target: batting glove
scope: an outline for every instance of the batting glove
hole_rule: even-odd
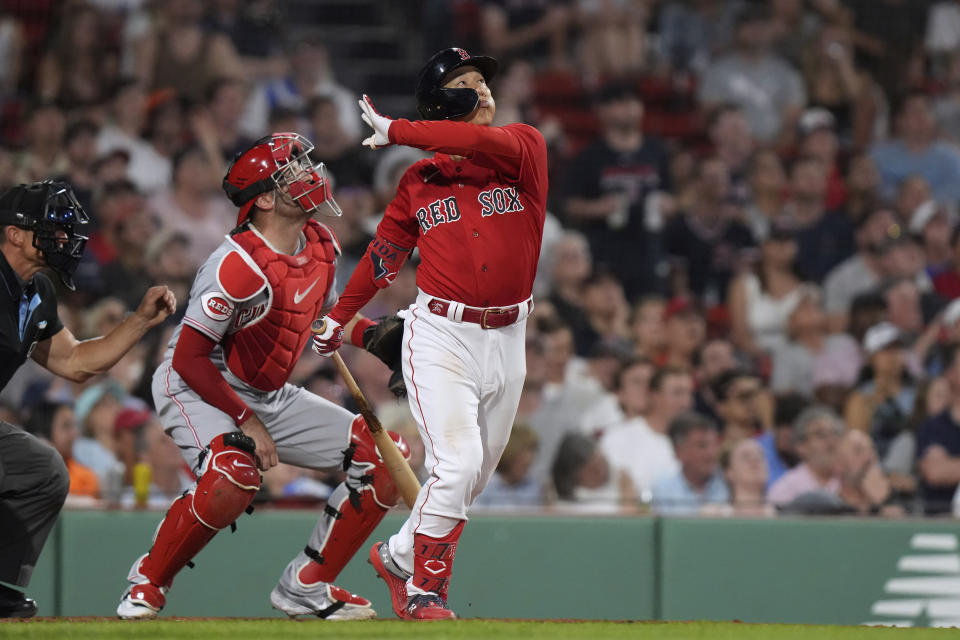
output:
[[[393,120],[378,113],[369,97],[365,93],[359,103],[361,110],[361,118],[374,130],[374,134],[363,140],[362,145],[375,149],[391,145],[389,138],[388,132]]]
[[[322,319],[315,320],[311,328],[313,332],[313,343],[312,348],[314,352],[321,356],[329,357],[342,346],[344,329],[339,323],[331,318],[327,317]]]

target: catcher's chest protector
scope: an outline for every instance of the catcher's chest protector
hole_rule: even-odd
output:
[[[334,278],[336,250],[332,235],[326,228],[311,220],[304,228],[306,248],[295,256],[275,253],[261,237],[249,230],[234,235],[233,240],[251,258],[265,277],[270,290],[265,311],[251,313],[249,324],[226,337],[223,346],[229,369],[245,382],[258,389],[266,391],[276,390],[284,385],[311,335],[310,325],[319,315]]]

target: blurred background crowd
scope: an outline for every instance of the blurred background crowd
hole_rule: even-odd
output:
[[[477,503],[492,509],[764,516],[778,514],[960,515],[960,146],[960,0],[0,0],[0,188],[52,177],[70,183],[92,219],[87,254],[75,277],[77,293],[61,292],[61,318],[79,338],[104,334],[125,316],[154,282],[172,286],[183,309],[195,270],[231,229],[235,213],[219,186],[231,156],[268,131],[302,131],[331,173],[343,218],[327,220],[344,246],[337,285],[344,286],[405,169],[424,154],[401,146],[375,152],[362,148],[357,97],[368,92],[386,115],[414,118],[413,87],[418,66],[439,47],[458,46],[499,58],[496,124],[525,121],[544,133],[550,154],[551,189],[543,248],[526,348],[528,374],[514,433],[495,476]],[[164,508],[193,481],[152,410],[149,382],[177,319],[171,319],[105,376],[79,388],[26,365],[2,393],[2,417],[50,440],[68,462],[73,505]],[[406,404],[389,396],[386,369],[374,358],[347,346],[344,356],[386,426],[404,434],[422,463],[422,448]],[[340,478],[283,465],[267,473],[261,499],[276,506],[322,502]],[[349,396],[330,363],[307,352],[291,380],[350,408]],[[415,297],[414,261],[363,312],[374,318],[407,306]]]

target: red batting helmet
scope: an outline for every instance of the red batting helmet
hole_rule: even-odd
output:
[[[332,196],[323,163],[314,164],[308,155],[315,146],[301,134],[285,132],[268,135],[255,142],[251,147],[237,155],[232,162],[222,183],[223,189],[234,205],[239,207],[237,226],[245,221],[257,197],[276,188],[286,187],[289,195],[306,213],[314,214],[325,201],[335,215],[339,216],[343,213]]]

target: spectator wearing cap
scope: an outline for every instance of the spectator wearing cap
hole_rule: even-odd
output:
[[[891,208],[879,207],[868,212],[856,221],[855,241],[858,251],[829,271],[824,282],[824,307],[830,317],[832,329],[841,330],[846,326],[851,303],[858,294],[865,293],[878,286],[885,275],[882,269],[881,256],[889,248],[889,241],[900,236],[904,232],[899,220]]]
[[[753,270],[745,272],[733,279],[726,300],[730,317],[731,337],[738,349],[756,360],[773,353],[787,342],[788,319],[803,295],[806,288],[798,275],[796,264],[798,247],[794,230],[783,223],[775,223],[761,245],[760,259]]]
[[[799,463],[799,456],[794,438],[794,424],[797,418],[811,403],[808,397],[792,392],[778,395],[774,399],[774,407],[773,426],[757,436],[756,440],[762,450],[768,471],[766,490],[785,473]]]
[[[818,158],[827,170],[827,182],[824,205],[827,210],[841,210],[846,200],[846,189],[838,161],[839,160],[840,144],[837,133],[836,120],[832,112],[823,107],[812,107],[803,111],[797,123],[798,137],[798,148],[800,156],[808,156]]]
[[[690,292],[710,306],[721,301],[725,295],[732,275],[744,267],[755,251],[755,243],[750,230],[740,219],[738,207],[732,206],[729,169],[718,156],[710,156],[698,161],[690,205],[671,218],[664,230],[663,246],[672,267],[673,291],[679,294]]]
[[[720,435],[715,424],[708,419],[693,412],[679,414],[669,424],[669,434],[680,466],[679,470],[656,481],[652,489],[654,512],[665,515],[695,515],[707,505],[729,503],[730,495],[720,468]]]
[[[730,450],[741,440],[754,438],[761,429],[763,422],[763,415],[769,407],[769,397],[764,391],[758,375],[743,369],[732,369],[721,374],[712,385],[713,394],[717,399],[717,412],[721,419],[719,424],[724,450]]]
[[[924,93],[912,92],[904,97],[897,111],[896,126],[898,137],[874,145],[871,152],[881,176],[882,184],[882,196],[892,199],[901,180],[914,175],[923,176],[930,185],[935,199],[945,201],[960,201],[960,151],[936,139],[936,129],[928,98]]]
[[[97,475],[101,486],[107,484],[110,475],[119,464],[115,451],[115,428],[116,418],[122,409],[122,402],[125,397],[125,392],[116,382],[109,380],[90,386],[77,396],[74,408],[76,422],[80,425],[81,435],[77,439],[74,446],[74,456],[79,463],[93,470]]]
[[[647,407],[643,415],[633,415],[618,427],[604,433],[600,440],[600,447],[615,472],[626,474],[632,483],[634,493],[643,502],[649,501],[654,483],[661,477],[671,474],[679,468],[667,431],[672,420],[692,407],[693,380],[689,373],[684,370],[672,367],[664,367],[656,371],[650,379]]]
[[[787,505],[804,494],[821,491],[837,495],[840,488],[840,481],[836,473],[836,456],[839,443],[845,427],[839,417],[830,409],[823,406],[813,406],[804,410],[797,418],[794,424],[794,440],[801,461],[798,465],[786,472],[775,482],[771,485],[767,493],[767,499],[776,506],[781,507]]]
[[[906,368],[906,339],[900,328],[889,322],[881,322],[868,329],[862,345],[866,360],[860,383],[848,398],[844,412],[845,422],[850,428],[859,430],[871,436],[881,456],[885,456],[892,440],[907,426],[907,420],[912,412],[916,396],[916,387]]]
[[[857,148],[865,148],[873,138],[875,121],[878,109],[877,87],[868,74],[859,67],[855,55],[853,39],[854,33],[847,25],[837,20],[829,20],[822,24],[818,33],[807,39],[802,62],[802,68],[811,102],[831,115],[831,127],[836,126],[836,130],[848,145]]]
[[[960,482],[960,343],[952,343],[944,351],[944,375],[949,387],[950,403],[946,410],[929,418],[919,426],[916,432],[917,459],[920,478],[920,494],[925,514],[941,514],[950,512],[952,498]]]
[[[30,412],[30,417],[24,426],[26,431],[50,443],[58,452],[66,464],[70,480],[69,494],[73,496],[84,496],[90,498],[99,498],[99,481],[93,470],[74,459],[73,449],[77,436],[77,427],[73,409],[69,404],[46,401],[42,401]]]
[[[763,7],[747,6],[737,16],[733,52],[718,58],[708,66],[702,76],[698,97],[701,104],[707,110],[720,103],[733,102],[742,108],[757,140],[766,144],[774,142],[784,133],[791,138],[796,120],[807,99],[802,79],[795,69],[772,51],[772,34],[768,11]]]
[[[774,392],[796,392],[810,398],[814,390],[814,375],[818,359],[833,353],[852,354],[858,358],[858,349],[855,341],[846,333],[831,333],[827,316],[824,311],[820,297],[815,289],[807,289],[790,315],[787,321],[787,341],[773,352],[773,364],[770,386]]]
[[[913,213],[908,226],[908,230],[921,246],[924,254],[925,272],[930,278],[935,278],[942,273],[949,271],[952,265],[953,252],[951,245],[952,222],[954,217],[947,208],[932,200],[927,200],[917,207]]]
[[[658,354],[654,361],[659,366],[668,365],[687,369],[691,367],[694,355],[706,336],[706,323],[702,314],[690,299],[685,297],[677,297],[670,300],[666,305],[664,313],[665,335],[666,339],[663,351]]]
[[[942,374],[946,366],[944,361],[945,351],[953,342],[960,342],[960,299],[955,299],[946,305],[939,317],[939,322],[935,321],[927,328],[936,330],[936,340],[929,345],[929,349],[924,358],[924,371],[927,376],[938,376]]]
[[[154,417],[154,413],[142,406],[137,407],[125,407],[117,414],[114,424],[114,441],[115,455],[125,468],[123,480],[125,485],[130,485],[133,481],[133,469],[138,460],[138,441],[142,440],[144,427]]]
[[[790,170],[790,197],[784,208],[785,217],[796,227],[798,247],[798,268],[803,278],[815,282],[822,282],[824,277],[832,268],[852,255],[854,251],[853,224],[842,212],[826,210],[824,206],[827,190],[827,167],[817,158],[808,156],[797,159]]]
[[[661,278],[657,270],[660,259],[659,222],[647,219],[647,205],[650,195],[670,190],[670,173],[667,150],[658,138],[645,135],[642,128],[644,109],[640,96],[633,84],[613,83],[603,86],[596,97],[594,109],[600,123],[601,133],[569,163],[563,183],[562,196],[565,219],[568,225],[583,232],[588,240],[596,267],[610,269],[620,277],[629,301],[635,301],[641,294],[659,291]]]
[[[782,161],[777,153],[771,150],[760,150],[754,154],[747,169],[747,176],[749,191],[744,213],[753,235],[758,242],[762,242],[769,235],[770,227],[783,213],[786,189],[786,175]]]

